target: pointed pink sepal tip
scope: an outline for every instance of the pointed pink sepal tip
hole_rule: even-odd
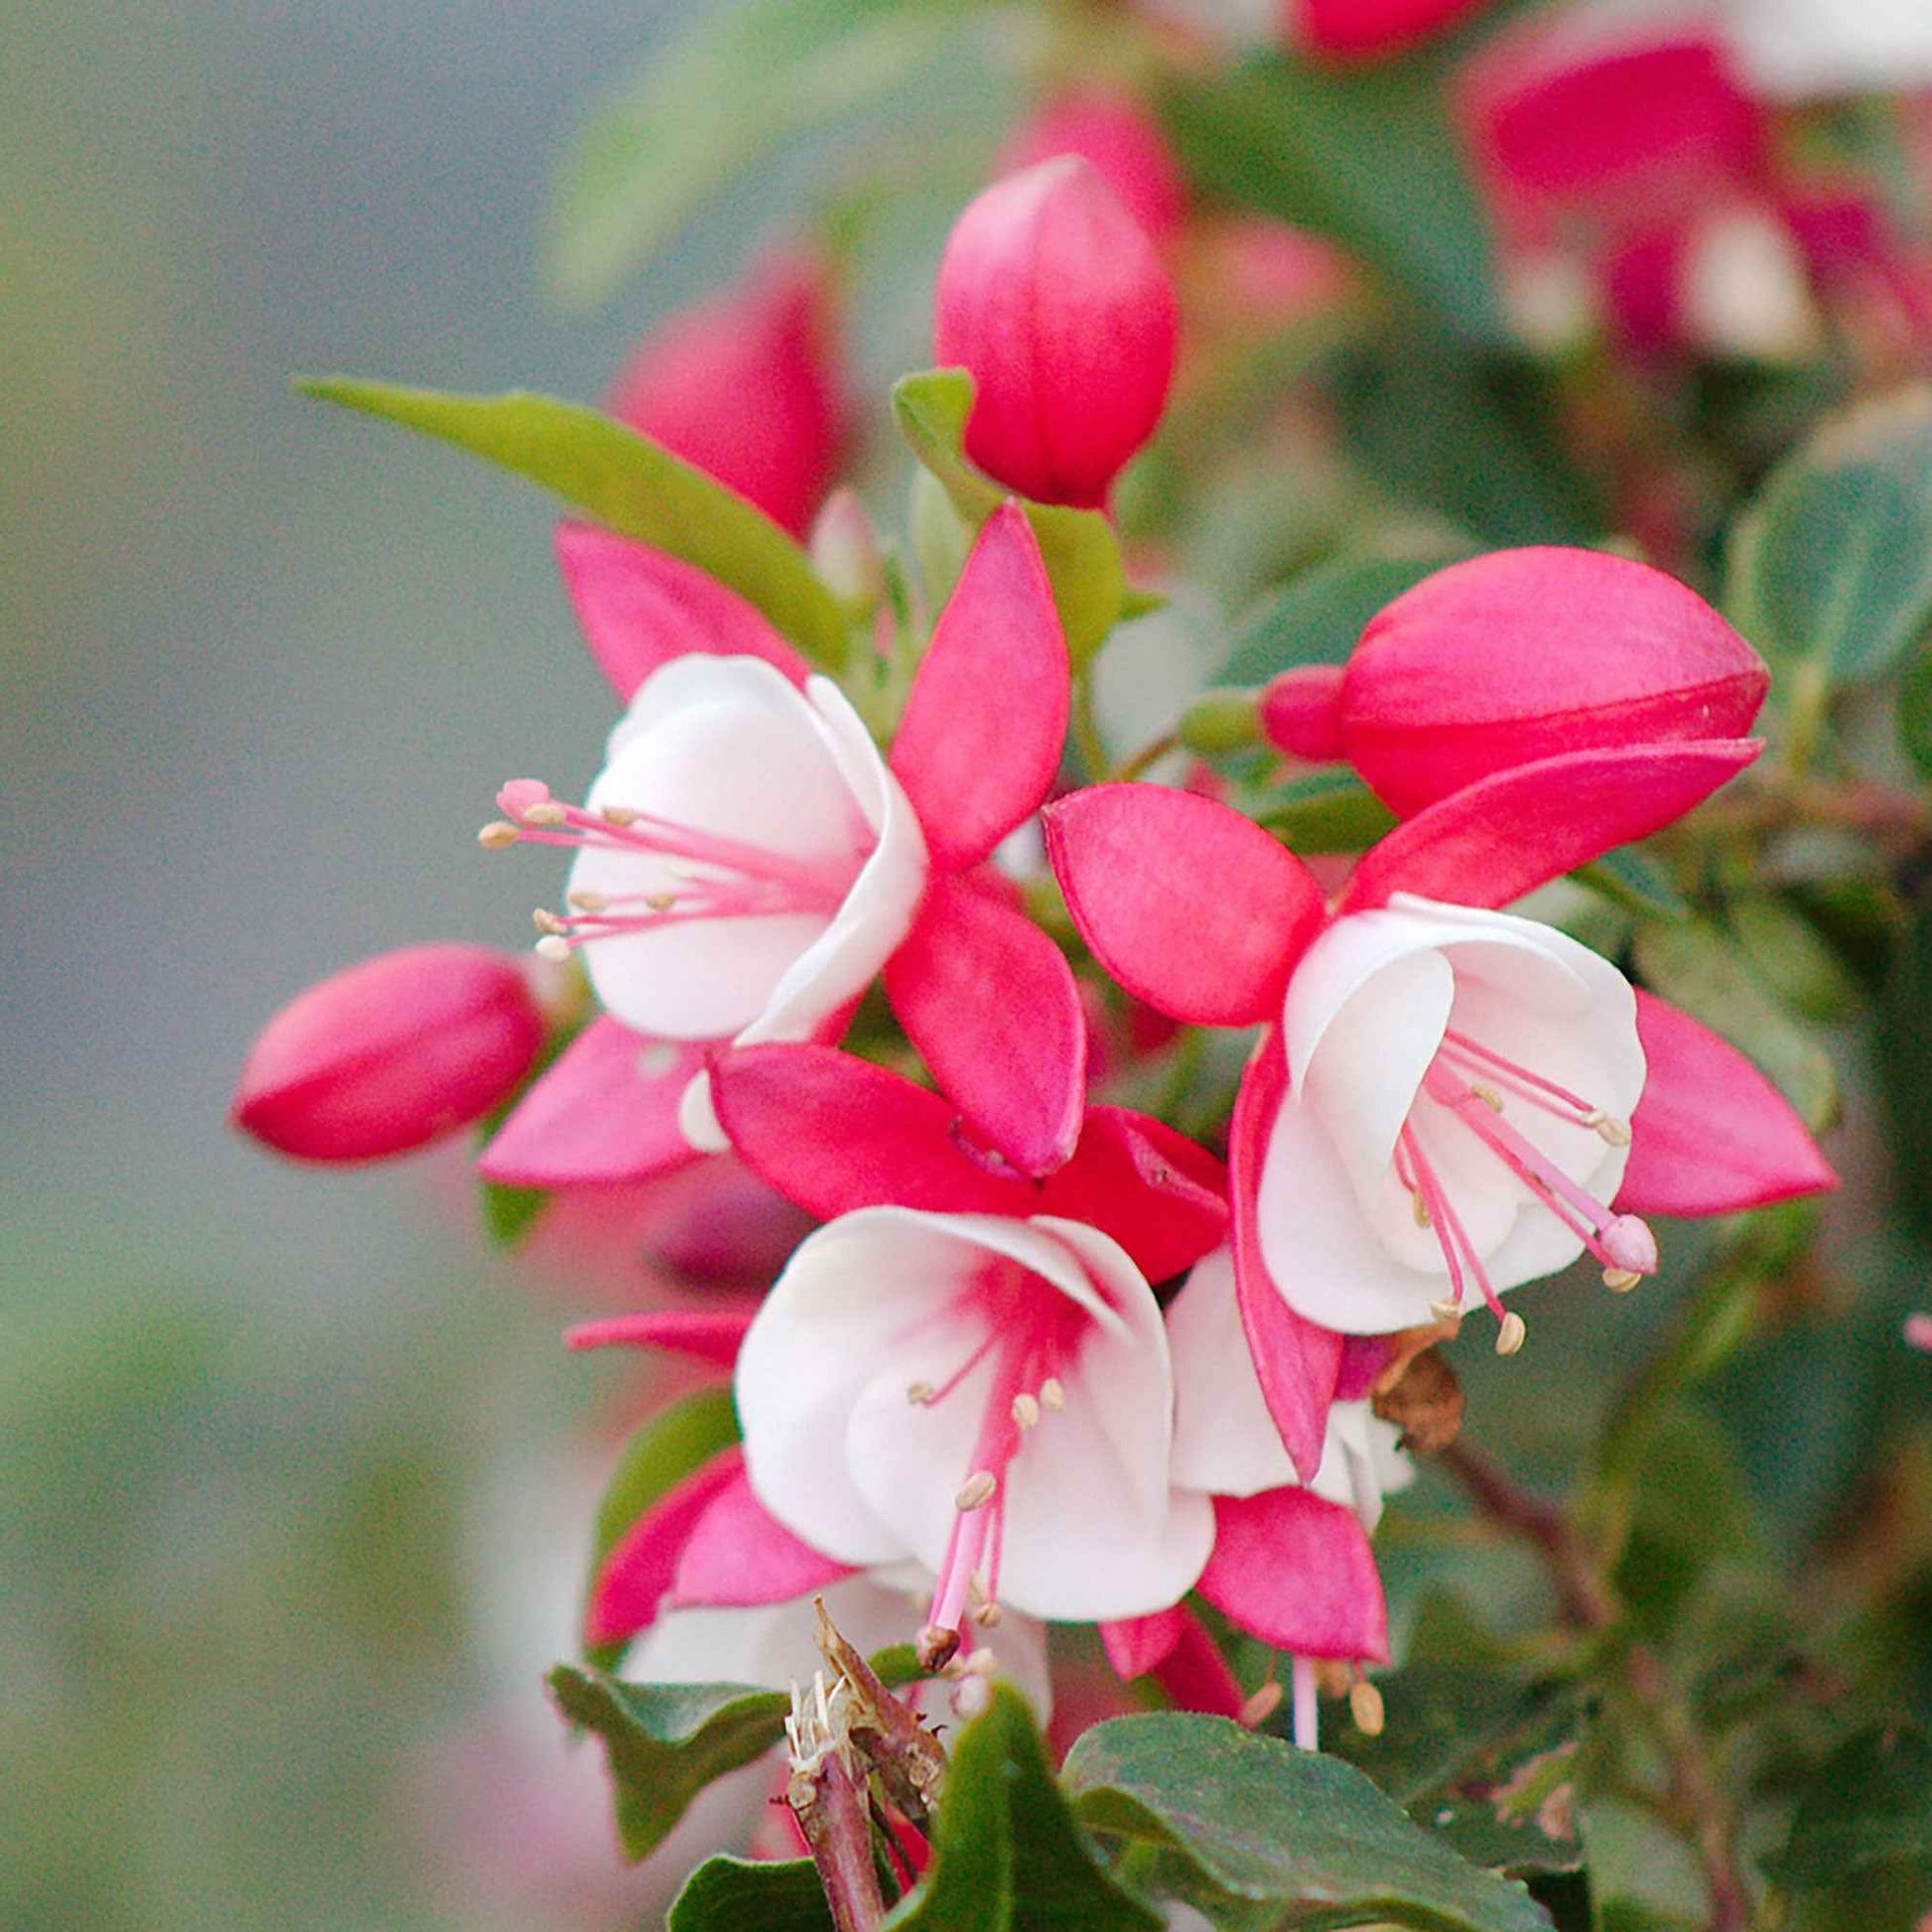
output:
[[[490,1113],[524,1080],[543,1043],[546,1028],[523,958],[478,946],[436,943],[381,954],[319,982],[278,1013],[254,1040],[238,1078],[228,1117],[233,1126],[276,1152],[313,1163],[345,1164],[378,1160],[424,1147]]]
[[[1295,1655],[1350,1662],[1386,1662],[1389,1653],[1386,1603],[1368,1537],[1351,1511],[1300,1487],[1285,1487],[1245,1498],[1215,1498],[1216,1541],[1196,1587],[1200,1595],[1246,1632]]]

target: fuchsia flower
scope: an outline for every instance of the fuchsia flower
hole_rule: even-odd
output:
[[[241,1070],[229,1111],[231,1124],[280,1153],[309,1161],[353,1164],[418,1150],[483,1117],[506,1099],[527,1075],[543,1043],[547,1025],[527,961],[481,946],[447,943],[411,947],[371,957],[313,986],[277,1014],[259,1034]]]
[[[1613,555],[1577,549],[1537,547],[1491,552],[1434,573],[1371,618],[1345,666],[1305,666],[1281,674],[1264,690],[1260,710],[1263,731],[1278,749],[1301,759],[1347,761],[1390,808],[1407,816],[1477,780],[1538,759],[1595,747],[1733,738],[1747,731],[1768,689],[1768,671],[1753,649],[1702,598],[1660,570]]]
[[[1481,4],[1481,0],[1284,0],[1290,39],[1311,52],[1340,62],[1368,62],[1392,56],[1441,31]]]
[[[968,457],[997,481],[1038,501],[1101,506],[1117,474],[1152,435],[1165,406],[1175,358],[1177,327],[1174,295],[1147,232],[1091,165],[1068,154],[1035,165],[988,188],[961,213],[948,239],[935,286],[934,347],[938,362],[970,370],[976,394],[964,441]]]
[[[1186,217],[1188,202],[1186,183],[1158,120],[1144,104],[1131,95],[1096,87],[1082,87],[1059,95],[1034,112],[1011,136],[1000,157],[1000,174],[1018,173],[1061,156],[1078,156],[1090,164],[1158,248],[1173,240]]]
[[[747,605],[651,552],[593,531],[563,532],[566,569],[596,654],[631,704],[585,805],[566,805],[535,781],[515,781],[498,795],[507,820],[484,830],[485,844],[544,843],[577,849],[566,915],[540,914],[546,952],[581,951],[606,1011],[534,1088],[487,1150],[483,1171],[492,1179],[542,1185],[636,1176],[688,1159],[688,1145],[723,1148],[710,1112],[704,1062],[722,1044],[836,1036],[858,998],[883,968],[894,1010],[936,1077],[996,1152],[1025,1173],[1047,1172],[1071,1151],[1083,1101],[1085,1031],[1074,979],[1061,953],[978,868],[1045,796],[1061,753],[1069,700],[1066,650],[1035,542],[1021,511],[1008,505],[987,522],[921,662],[887,761],[835,684],[812,674]],[[729,621],[698,627],[715,608]]]
[[[797,537],[805,534],[836,474],[843,407],[831,323],[829,281],[821,264],[799,251],[771,260],[741,287],[687,308],[658,326],[632,355],[610,392],[610,412],[745,497]]]
[[[1214,1533],[1211,1504],[1171,1478],[1173,1388],[1166,1331],[1150,1283],[1175,1274],[1220,1241],[1226,1221],[1217,1163],[1158,1121],[1112,1109],[1091,1109],[1073,1158],[1041,1183],[991,1171],[961,1142],[951,1106],[893,1074],[820,1047],[741,1049],[721,1061],[715,1076],[718,1112],[742,1160],[827,1225],[805,1241],[753,1320],[735,1382],[751,1486],[762,1505],[802,1541],[854,1567],[913,1562],[935,1578],[927,1647],[942,1655],[976,1605],[1003,1602],[1046,1618],[1134,1616],[1173,1604],[1198,1575]]]
[[[1740,738],[1644,743],[1641,710],[1625,718],[1638,741],[1564,752],[1479,778],[1429,805],[1366,852],[1331,903],[1306,867],[1251,821],[1209,798],[1138,783],[1095,786],[1047,808],[1048,850],[1075,921],[1097,957],[1129,992],[1184,1022],[1267,1028],[1244,1079],[1229,1138],[1237,1301],[1264,1392],[1298,1469],[1317,1469],[1323,1416],[1342,1369],[1338,1334],[1392,1332],[1485,1301],[1500,1318],[1499,1348],[1521,1345],[1521,1316],[1503,1313],[1498,1295],[1590,1251],[1619,1289],[1655,1268],[1655,1246],[1639,1214],[1734,1210],[1831,1185],[1834,1178],[1787,1103],[1737,1052],[1664,1002],[1631,993],[1614,969],[1563,935],[1494,909],[1616,845],[1657,832],[1742,768],[1759,748]],[[1437,641],[1447,667],[1464,652],[1465,636],[1449,628]]]

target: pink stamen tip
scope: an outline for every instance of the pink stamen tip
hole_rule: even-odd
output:
[[[1598,1239],[1601,1255],[1611,1266],[1640,1275],[1654,1274],[1659,1264],[1658,1250],[1653,1233],[1641,1218],[1628,1214],[1615,1216],[1600,1231]]]
[[[552,795],[549,787],[541,781],[527,778],[509,780],[500,787],[496,795],[497,806],[508,818],[519,818],[533,806],[549,802]]]

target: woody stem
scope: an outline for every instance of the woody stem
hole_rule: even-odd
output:
[[[865,1772],[839,1751],[826,1751],[813,1763],[794,1768],[785,1795],[805,1840],[827,1899],[836,1932],[875,1932],[886,1912],[873,1846],[870,1800]]]

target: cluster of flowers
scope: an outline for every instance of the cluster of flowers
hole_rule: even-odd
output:
[[[1506,551],[1442,570],[1375,617],[1345,666],[1286,673],[1255,700],[1259,727],[1286,758],[1347,762],[1397,819],[1379,843],[1318,875],[1213,789],[1132,780],[1062,788],[1073,675],[1049,581],[1024,508],[1011,499],[985,519],[891,724],[875,728],[737,594],[675,559],[584,525],[558,533],[565,583],[623,713],[581,804],[530,778],[503,784],[484,847],[561,846],[574,854],[561,912],[540,911],[537,961],[464,947],[411,948],[326,981],[269,1025],[241,1075],[237,1123],[285,1153],[336,1161],[398,1153],[513,1103],[480,1161],[491,1181],[563,1191],[636,1181],[725,1155],[817,1221],[754,1311],[689,1307],[589,1323],[572,1340],[668,1348],[730,1369],[743,1441],[661,1496],[610,1554],[593,1592],[591,1638],[664,1637],[663,1670],[703,1613],[799,1604],[832,1587],[919,1593],[901,1628],[967,1698],[995,1662],[1036,1655],[1038,1621],[1095,1623],[1122,1679],[1152,1674],[1184,1706],[1254,1716],[1193,1601],[1297,1662],[1297,1734],[1312,1741],[1312,1659],[1353,1667],[1386,1659],[1386,1613],[1368,1537],[1404,1461],[1377,1405],[1468,1313],[1492,1318],[1499,1353],[1522,1347],[1526,1323],[1500,1298],[1588,1254],[1617,1292],[1658,1266],[1647,1216],[1725,1213],[1829,1186],[1833,1176],[1790,1107],[1735,1050],[1563,932],[1502,908],[1583,864],[1666,828],[1750,762],[1765,668],[1714,610],[1661,572],[1605,553]],[[1020,170],[966,209],[939,271],[936,352],[977,379],[967,454],[1028,497],[1096,505],[1160,417],[1175,353],[1174,304],[1154,244],[1089,164],[1055,157]],[[801,529],[835,460],[837,404],[817,356],[811,280],[786,267],[754,291],[759,332],[695,331],[625,376],[619,407]],[[1151,1115],[1100,1102],[1120,1014],[1253,1035],[1220,1157]],[[728,406],[769,393],[772,437],[705,440],[719,354],[758,342]],[[574,961],[602,1009],[531,1082]],[[1037,820],[1051,877],[1023,857]]]

